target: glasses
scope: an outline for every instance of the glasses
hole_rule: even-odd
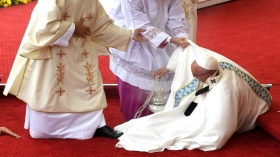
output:
[[[192,74],[194,78],[195,77],[201,76],[207,74],[209,73],[204,73],[202,74],[196,75]]]

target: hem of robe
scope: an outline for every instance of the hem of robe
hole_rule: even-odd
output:
[[[32,110],[27,104],[26,111],[24,127],[25,129],[29,129],[30,135],[33,138],[38,139],[47,138],[70,139],[84,140],[92,138],[97,128],[102,127],[106,125],[105,119],[103,114],[103,110],[85,113],[49,113],[39,112]]]
[[[122,67],[110,60],[110,70],[118,77],[123,81],[127,83],[128,83],[133,86],[138,87],[141,89],[146,90],[152,90],[154,87],[154,79],[149,80],[147,79],[138,77],[130,73],[126,70],[122,68]],[[162,87],[167,91],[170,91],[171,86],[172,82],[172,80],[168,81],[162,82],[160,82]]]

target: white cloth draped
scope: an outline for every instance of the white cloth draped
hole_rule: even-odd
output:
[[[166,106],[165,110],[146,117],[135,119],[115,127],[116,131],[124,132],[124,135],[120,137],[116,147],[132,151],[155,152],[163,151],[164,149],[175,150],[189,149],[188,150],[198,149],[206,151],[216,150],[224,146],[230,137],[235,133],[245,132],[254,128],[257,117],[265,112],[269,109],[271,102],[271,97],[266,89],[259,84],[247,71],[230,60],[212,51],[199,47],[190,41],[191,45],[185,49],[179,48],[174,52],[167,67],[171,70],[175,70],[175,74],[171,89],[171,93]],[[205,85],[193,77],[190,68],[192,61],[201,53],[208,53],[218,59],[220,67],[218,76],[212,77],[206,81],[210,87],[210,91],[195,97],[195,91]],[[198,105],[189,117],[185,116],[184,112],[195,98],[197,98]]]
[[[143,34],[144,38],[150,39],[146,42],[141,42],[132,41],[129,46],[126,52],[120,51],[115,49],[111,49],[112,54],[110,57],[110,68],[114,74],[124,81],[134,86],[147,90],[151,90],[153,81],[152,74],[155,70],[165,67],[172,53],[176,48],[177,46],[173,44],[169,44],[163,48],[159,48],[159,46],[168,36],[177,37],[183,37],[188,38],[189,25],[185,18],[185,14],[180,1],[178,0],[116,0],[114,4],[115,7],[110,11],[110,15],[116,24],[122,27],[132,29],[141,28],[146,30]],[[163,78],[163,84],[169,91],[173,76],[174,75],[170,73]]]

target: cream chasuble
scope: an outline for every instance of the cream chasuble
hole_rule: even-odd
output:
[[[217,150],[224,146],[228,140],[233,134],[248,131],[254,128],[257,117],[267,111],[271,104],[271,97],[268,91],[260,84],[248,72],[238,65],[230,60],[214,52],[197,46],[193,42],[189,41],[192,44],[185,49],[179,48],[174,52],[169,61],[167,68],[175,72],[174,80],[171,89],[171,93],[164,111],[158,112],[152,115],[136,119],[131,120],[115,127],[115,130],[125,133],[119,139],[116,147],[132,151],[155,152],[163,151],[164,149],[175,150],[189,149],[188,150],[198,149],[206,151]],[[192,76],[191,67],[191,63],[195,60],[196,56],[204,53],[208,53],[219,61],[219,75],[208,78],[205,83],[200,83],[197,79]],[[193,100],[199,103],[190,116],[185,116],[184,113]],[[195,96],[195,92],[202,87],[207,85],[211,88],[208,92]]]
[[[9,93],[15,95],[20,99],[26,102],[32,110],[47,112],[86,112],[98,110],[105,108],[107,104],[103,89],[103,82],[98,67],[98,54],[96,50],[108,50],[104,47],[113,47],[125,51],[133,33],[129,30],[115,26],[102,7],[99,1],[85,0],[59,0],[53,1],[39,0],[33,11],[29,24],[23,38],[4,91],[5,96]],[[89,37],[83,38],[73,35],[70,39],[67,47],[55,46],[49,46],[63,35],[69,28],[72,23],[78,22],[81,18],[85,18],[83,25],[90,27],[92,33]]]

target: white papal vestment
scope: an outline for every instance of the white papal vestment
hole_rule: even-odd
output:
[[[254,77],[241,67],[232,61],[212,51],[199,47],[190,41],[191,45],[185,49],[179,48],[172,55],[167,67],[170,70],[175,71],[175,76],[172,84],[170,96],[164,110],[149,116],[135,119],[115,127],[115,130],[125,133],[119,139],[116,147],[132,151],[155,152],[163,151],[165,149],[176,150],[189,149],[187,150],[200,149],[206,151],[216,150],[222,147],[234,133],[241,133],[253,129],[256,124],[256,120],[258,116],[266,112],[269,108],[271,104],[271,97],[267,90],[262,85],[257,82]],[[206,53],[216,58],[219,62],[219,75],[209,78],[204,84],[200,82],[192,76],[191,68],[191,63],[195,60],[196,56],[203,53]],[[190,116],[185,116],[184,113],[190,103],[195,100],[198,104]],[[195,97],[196,90],[208,84],[211,90]]]

